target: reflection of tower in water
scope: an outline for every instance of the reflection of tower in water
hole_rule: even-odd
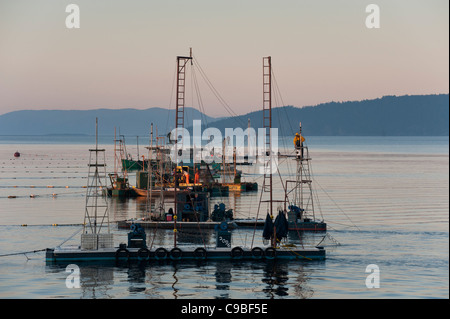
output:
[[[231,276],[232,263],[226,262],[222,262],[224,263],[216,263],[216,270],[215,274],[216,282],[216,290],[222,291],[221,292],[220,297],[223,298],[230,298],[229,289],[230,291],[230,286],[232,275]]]
[[[312,288],[307,285],[307,273],[304,271],[303,266],[293,271],[298,271],[298,274],[297,279],[295,284],[293,285],[295,294],[297,297],[305,299],[310,298],[314,295],[314,292]]]
[[[112,267],[92,266],[80,266],[80,284],[82,293],[81,294],[81,298],[95,299],[96,298],[112,298],[112,296],[108,296],[108,293],[111,289],[114,283],[114,278],[113,273],[114,269]]]
[[[307,278],[302,264],[295,268],[291,267],[290,268],[288,263],[267,263],[264,268],[264,276],[261,281],[266,284],[265,288],[263,290],[269,298],[284,297],[289,295],[289,287],[294,287],[294,293],[296,297],[305,299],[307,298],[311,298],[314,293],[312,289],[307,286]],[[289,274],[289,270],[298,273],[298,275],[295,283],[288,283],[290,278]]]
[[[283,297],[288,295],[288,289],[286,284],[288,280],[287,264],[271,263],[267,263],[264,269],[264,276],[262,280],[267,286],[262,290],[269,296],[267,297],[273,298],[277,296]]]
[[[141,293],[146,291],[146,282],[145,284],[146,269],[144,265],[142,264],[135,264],[137,265],[132,265],[128,266],[127,270],[129,286],[128,289],[130,293]]]

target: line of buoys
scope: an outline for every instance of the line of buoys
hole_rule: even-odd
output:
[[[74,226],[83,226],[87,224],[85,223],[73,223],[63,224],[54,223],[50,224],[29,224],[11,225],[0,225],[0,227],[9,227],[13,226],[26,227],[37,227],[35,226],[42,227],[55,227]],[[116,222],[110,221],[109,223],[112,224]]]
[[[19,226],[25,227],[28,227],[28,224],[23,224]],[[29,225],[32,226],[48,226],[46,225]],[[51,224],[51,226],[60,226],[57,224]]]
[[[54,223],[52,224],[42,224],[30,225],[26,224],[16,225],[10,225],[13,226],[27,227],[38,226],[48,226],[52,227],[67,226],[83,226],[84,224],[85,223],[77,224],[60,224]],[[6,225],[1,225],[4,226]]]
[[[84,185],[82,186],[68,186],[70,185],[62,186],[55,186],[51,185],[43,186],[37,186],[33,185],[27,186],[19,186],[15,185],[11,186],[5,185],[1,185],[0,188],[84,188],[88,187]],[[99,185],[99,189],[102,189],[101,185],[100,187]]]
[[[78,194],[83,194],[86,192],[82,191],[84,192],[75,192],[59,194],[55,193],[49,194],[40,194],[42,195],[37,194],[33,194],[20,196],[14,195],[9,195],[6,197],[0,197],[1,198],[7,198],[11,199],[20,198],[25,198],[30,197],[28,198],[46,197],[51,197],[55,198],[59,195],[63,195]]]

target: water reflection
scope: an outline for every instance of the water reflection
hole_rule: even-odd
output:
[[[111,198],[108,203],[109,207],[110,220],[112,221],[125,220],[136,216],[129,216],[130,211],[132,211],[130,206],[131,206],[132,201],[131,201],[126,198],[122,198],[116,197],[118,198]]]
[[[288,279],[288,273],[286,265],[280,264],[271,263],[267,263],[264,270],[264,276],[261,281],[267,285],[263,289],[263,290],[269,298],[273,298],[276,296],[288,296],[288,289],[286,286]]]
[[[137,264],[132,266],[133,267],[128,267],[128,271],[127,271],[129,286],[128,290],[131,294],[145,292],[146,288],[145,289],[146,284],[145,279],[146,273],[146,269],[144,264],[140,263]]]
[[[90,264],[84,263],[78,264],[80,271],[80,290],[72,289],[71,292],[79,291],[79,297],[92,299],[127,298],[138,298],[147,297],[153,299],[165,298],[172,299],[185,298],[212,299],[239,299],[253,298],[273,299],[290,297],[299,298],[311,298],[315,292],[308,285],[310,274],[304,268],[305,264],[301,262],[259,261],[252,262],[234,261],[197,261],[179,263],[158,261],[147,263],[131,263],[125,262],[121,264]],[[53,272],[60,272],[64,276],[68,275],[64,265],[53,266],[47,266]],[[123,295],[125,290],[128,295]]]
[[[302,264],[290,265],[287,263],[268,263],[265,268],[265,276],[262,280],[267,286],[263,289],[268,298],[283,297],[293,293],[295,297],[304,299],[311,298],[314,292],[307,284],[307,275]],[[290,288],[293,288],[293,292],[289,292]],[[291,271],[291,275],[289,275],[289,271]]]
[[[173,275],[172,273],[173,282],[171,286],[172,290],[173,290],[172,294],[175,300],[176,299],[178,298],[178,294],[177,294],[179,290],[176,286],[177,286],[178,280],[179,282],[177,275],[178,268],[177,264],[174,264],[173,267]]]
[[[229,289],[230,291],[230,286],[232,278],[231,272],[232,268],[232,264],[228,262],[224,262],[219,265],[220,264],[216,264],[214,276],[216,281],[215,284],[216,290],[219,290],[219,295],[215,298],[222,299],[226,299],[230,298]]]
[[[107,267],[89,266],[80,267],[80,278],[81,298],[93,299],[102,298],[112,298],[109,294],[110,287],[114,284],[114,273],[113,269]]]

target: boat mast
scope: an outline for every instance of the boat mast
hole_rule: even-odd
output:
[[[151,123],[150,132],[150,146],[148,155],[148,159],[147,176],[147,212],[148,216],[146,217],[150,218],[151,216],[152,208],[151,203],[152,205],[152,177],[153,173],[151,164],[153,155],[153,123]],[[144,169],[144,163],[143,165],[143,171]]]
[[[114,173],[117,179],[118,174],[117,171],[117,162],[118,160],[117,155],[116,151],[117,153],[116,142],[116,126],[114,129]]]
[[[139,149],[139,136],[136,136],[137,146],[137,160],[138,162],[140,158]],[[144,163],[142,168],[144,169]]]
[[[160,175],[159,173],[160,191],[160,195],[159,214],[159,218],[164,215],[163,214],[165,209],[164,208],[164,193],[165,185],[163,176],[164,174],[163,170],[164,168],[164,163],[166,162],[164,157],[163,146],[161,146],[165,143],[159,143],[160,139],[163,139],[163,137],[158,137],[158,130],[156,126],[156,138],[157,164],[159,165]]]
[[[182,56],[177,56],[177,83],[176,90],[177,88],[176,107],[176,124],[175,122],[176,133],[178,133],[178,128],[184,128],[184,116],[185,94],[185,77],[186,63],[190,60],[192,66],[192,49],[190,49],[190,57]],[[176,136],[176,140],[179,138]]]
[[[222,143],[222,182],[223,184],[226,183],[226,175],[225,177],[226,171],[225,160],[226,142],[226,138],[223,138]]]
[[[176,134],[175,139],[175,143],[178,143],[178,129],[184,128],[184,116],[185,94],[185,77],[186,65],[190,60],[192,66],[192,48],[190,48],[190,57],[182,56],[177,56],[177,79],[176,88],[177,92],[176,99],[176,109],[175,132]],[[176,240],[177,228],[176,224],[177,216],[177,197],[178,175],[177,171],[178,159],[178,150],[183,148],[182,144],[180,149],[180,147],[176,145],[175,148],[175,169],[174,178],[175,178],[174,189],[174,247],[176,247]]]
[[[263,57],[263,126],[265,134],[264,139],[264,152],[263,156],[264,170],[264,177],[262,191],[269,193],[269,205],[268,210],[270,214],[271,218],[273,218],[273,190],[272,173],[273,169],[272,152],[272,130],[271,132],[272,124],[272,81],[271,77],[272,73],[271,56]],[[272,246],[276,248],[276,229],[274,224],[272,239]]]
[[[273,196],[272,173],[272,149],[271,145],[272,109],[272,98],[271,93],[272,89],[271,76],[271,57],[263,57],[263,126],[265,134],[264,140],[265,146],[264,148],[265,154],[262,155],[265,156],[264,165],[268,164],[268,167],[264,167],[264,174],[263,191],[269,192],[269,210],[270,216],[273,216]]]

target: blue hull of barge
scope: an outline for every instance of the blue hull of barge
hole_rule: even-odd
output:
[[[180,247],[181,249],[170,250],[162,248],[154,249],[150,250],[133,248],[123,249],[116,248],[96,250],[66,249],[53,249],[47,248],[46,253],[46,263],[86,262],[101,261],[134,261],[138,262],[143,261],[177,261],[210,260],[240,260],[244,261],[255,260],[324,260],[326,255],[324,248],[296,249],[272,249],[254,248],[253,250],[246,248],[217,248],[205,249],[201,247],[196,249]]]

